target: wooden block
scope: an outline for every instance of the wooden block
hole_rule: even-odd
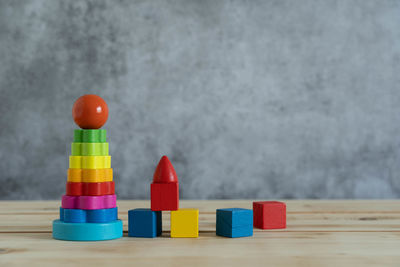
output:
[[[157,166],[153,176],[153,183],[178,183],[178,178],[176,173],[172,164],[169,160],[167,156],[163,156],[160,160]]]
[[[71,143],[71,155],[74,156],[107,156],[109,153],[109,144],[105,142],[106,143],[77,143],[73,142],[75,143]]]
[[[175,171],[172,165],[167,156],[163,156],[160,160],[157,166],[153,176],[153,182],[151,185],[151,210],[156,211],[160,211],[179,210],[179,188],[178,179]]]
[[[62,198],[62,208],[67,209],[82,209],[86,210],[103,209],[115,208],[116,206],[116,195],[114,194],[115,195],[93,196],[71,196],[63,195]]]
[[[164,183],[166,184],[158,183],[151,183],[151,210],[156,211],[170,211],[179,209],[179,183]]]
[[[144,237],[151,238],[162,235],[162,216],[161,211],[153,211],[150,209],[134,209],[128,211],[128,235],[131,237]]]
[[[254,227],[262,229],[281,229],[286,228],[286,204],[282,202],[274,201],[263,201],[259,202],[253,202],[254,222]]]
[[[72,182],[67,182],[66,187],[66,195],[71,196],[93,196],[110,195],[115,194],[115,185],[113,181],[111,182],[102,182],[94,183]]]
[[[106,137],[107,133],[105,129],[78,129],[74,130],[74,137],[73,142],[80,143],[102,143],[106,142]]]
[[[180,209],[175,211],[171,211],[171,237],[198,237],[199,230],[198,229],[198,223],[199,209]]]
[[[234,208],[230,208],[228,209],[217,209],[216,216],[216,234],[219,236],[229,237],[233,238],[242,237],[253,236],[253,211],[248,209]]]
[[[68,169],[68,177],[67,181],[70,182],[79,182],[90,183],[105,182],[109,182],[113,181],[113,170],[112,168],[102,169],[70,169],[72,168]]]
[[[69,159],[69,168],[74,169],[98,169],[111,168],[111,156],[70,156]]]

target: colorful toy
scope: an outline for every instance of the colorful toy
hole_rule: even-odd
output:
[[[171,211],[171,237],[198,237],[199,230],[198,227],[198,219],[199,213],[198,209],[179,209],[179,187],[177,175],[172,165],[167,156],[163,156],[160,160],[153,176],[153,182],[151,185],[151,210],[147,209],[137,209],[129,211],[129,236],[136,237],[153,237],[161,235],[162,230],[161,223],[161,211]]]
[[[68,182],[85,182],[89,183],[106,182],[111,182],[113,179],[113,170],[110,168],[106,169],[68,169]]]
[[[62,196],[62,204],[60,210],[60,219],[53,221],[53,237],[56,239],[78,241],[93,241],[114,239],[122,237],[122,221],[118,219],[116,203],[115,186],[113,179],[113,173],[111,167],[111,158],[108,154],[108,144],[106,141],[106,130],[99,128],[106,123],[108,116],[108,108],[104,100],[98,96],[94,95],[86,95],[81,97],[75,102],[72,113],[75,121],[83,130],[74,130],[74,141],[71,145],[71,152],[66,189],[66,195]]]
[[[72,112],[73,119],[81,129],[74,130],[66,187],[66,195],[62,196],[59,219],[53,221],[53,238],[62,240],[85,241],[93,241],[114,239],[122,237],[122,221],[118,219],[118,209],[116,205],[115,184],[114,182],[106,130],[100,128],[106,123],[108,116],[108,108],[106,102],[100,97],[96,95],[84,95],[75,101]],[[153,181],[151,185],[151,209],[134,209],[128,211],[129,227],[128,235],[132,237],[156,237],[162,235],[162,211],[171,211],[171,237],[199,237],[199,209],[179,209],[179,184],[177,175],[173,166],[166,155],[160,159],[153,176]],[[262,229],[277,229],[286,227],[286,203],[275,201],[265,201],[261,202],[253,202],[253,210],[236,208],[226,209],[216,209],[216,235],[234,238],[236,237],[253,236],[253,226]]]
[[[55,220],[53,223],[53,238],[61,240],[74,241],[94,241],[109,240],[119,238],[122,236],[122,223],[120,220],[116,220],[106,223],[71,223],[63,222],[59,220]]]
[[[156,211],[170,211],[179,209],[179,187],[178,178],[174,169],[172,165],[167,156],[163,156],[159,162],[156,168],[153,178],[153,182],[151,185],[151,210]]]
[[[76,143],[105,143],[106,141],[106,130],[102,129],[75,129],[74,132],[74,137],[73,142]]]
[[[115,194],[115,185],[114,181],[110,181],[112,182],[96,182],[90,183],[84,182],[86,183],[80,182],[67,182],[66,187],[66,195],[73,196],[82,196],[86,195],[89,196],[93,196],[110,195]]]
[[[177,210],[179,206],[179,190],[178,179],[175,171],[167,156],[163,156],[160,160],[153,176],[153,182],[151,185],[151,209],[138,209],[130,210],[128,213],[129,236],[134,237],[153,237],[160,236],[162,232],[162,210]]]
[[[104,223],[117,220],[118,214],[118,208],[104,209],[91,210],[73,209],[66,209],[60,208],[60,221],[72,223]]]
[[[216,214],[216,234],[219,236],[229,237],[233,238],[242,237],[253,236],[253,211],[248,209],[234,208],[229,209],[217,209]]]
[[[96,95],[84,95],[77,99],[73,105],[72,114],[73,118],[77,125],[83,129],[98,129],[102,127],[106,122],[108,118],[108,107],[105,101],[100,97]]]
[[[70,156],[69,159],[69,168],[72,169],[107,169],[111,167],[111,157],[109,156]]]
[[[198,209],[180,209],[175,211],[171,211],[171,237],[198,237],[199,231],[198,225],[199,211]]]
[[[129,210],[128,215],[128,235],[132,237],[147,237],[151,238],[162,235],[162,216],[161,211],[153,211],[149,209],[132,209],[134,210]]]
[[[78,143],[73,142],[75,143],[71,143],[71,156],[81,156],[79,155],[86,156],[104,156],[108,155],[109,151],[109,147],[108,143]]]
[[[262,229],[279,229],[286,228],[286,204],[282,202],[274,201],[263,201],[259,202],[253,202],[254,222],[254,227]]]
[[[99,209],[104,209],[115,208],[116,206],[116,196],[115,194],[113,195],[91,196],[71,196],[63,195],[62,198],[62,208],[67,209],[82,209],[86,210]]]

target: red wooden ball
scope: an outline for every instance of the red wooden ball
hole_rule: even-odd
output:
[[[98,129],[102,127],[106,122],[108,118],[108,107],[106,103],[100,96],[94,95],[83,95],[76,100],[73,106],[72,113],[73,118],[75,122],[80,128],[85,129]]]

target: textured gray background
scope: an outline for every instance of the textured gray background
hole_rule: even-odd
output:
[[[154,169],[162,154],[169,156],[179,174],[181,198],[400,198],[400,1],[310,1],[62,1],[0,1],[0,199],[59,199],[65,190],[69,148],[75,126],[71,116],[73,101],[82,94],[97,93],[107,101],[110,111],[109,120],[105,126],[108,132],[118,198],[149,198],[149,187]]]

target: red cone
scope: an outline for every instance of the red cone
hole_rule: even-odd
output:
[[[160,160],[156,168],[153,178],[153,183],[178,183],[178,178],[173,166],[169,160],[167,156],[164,155]]]

